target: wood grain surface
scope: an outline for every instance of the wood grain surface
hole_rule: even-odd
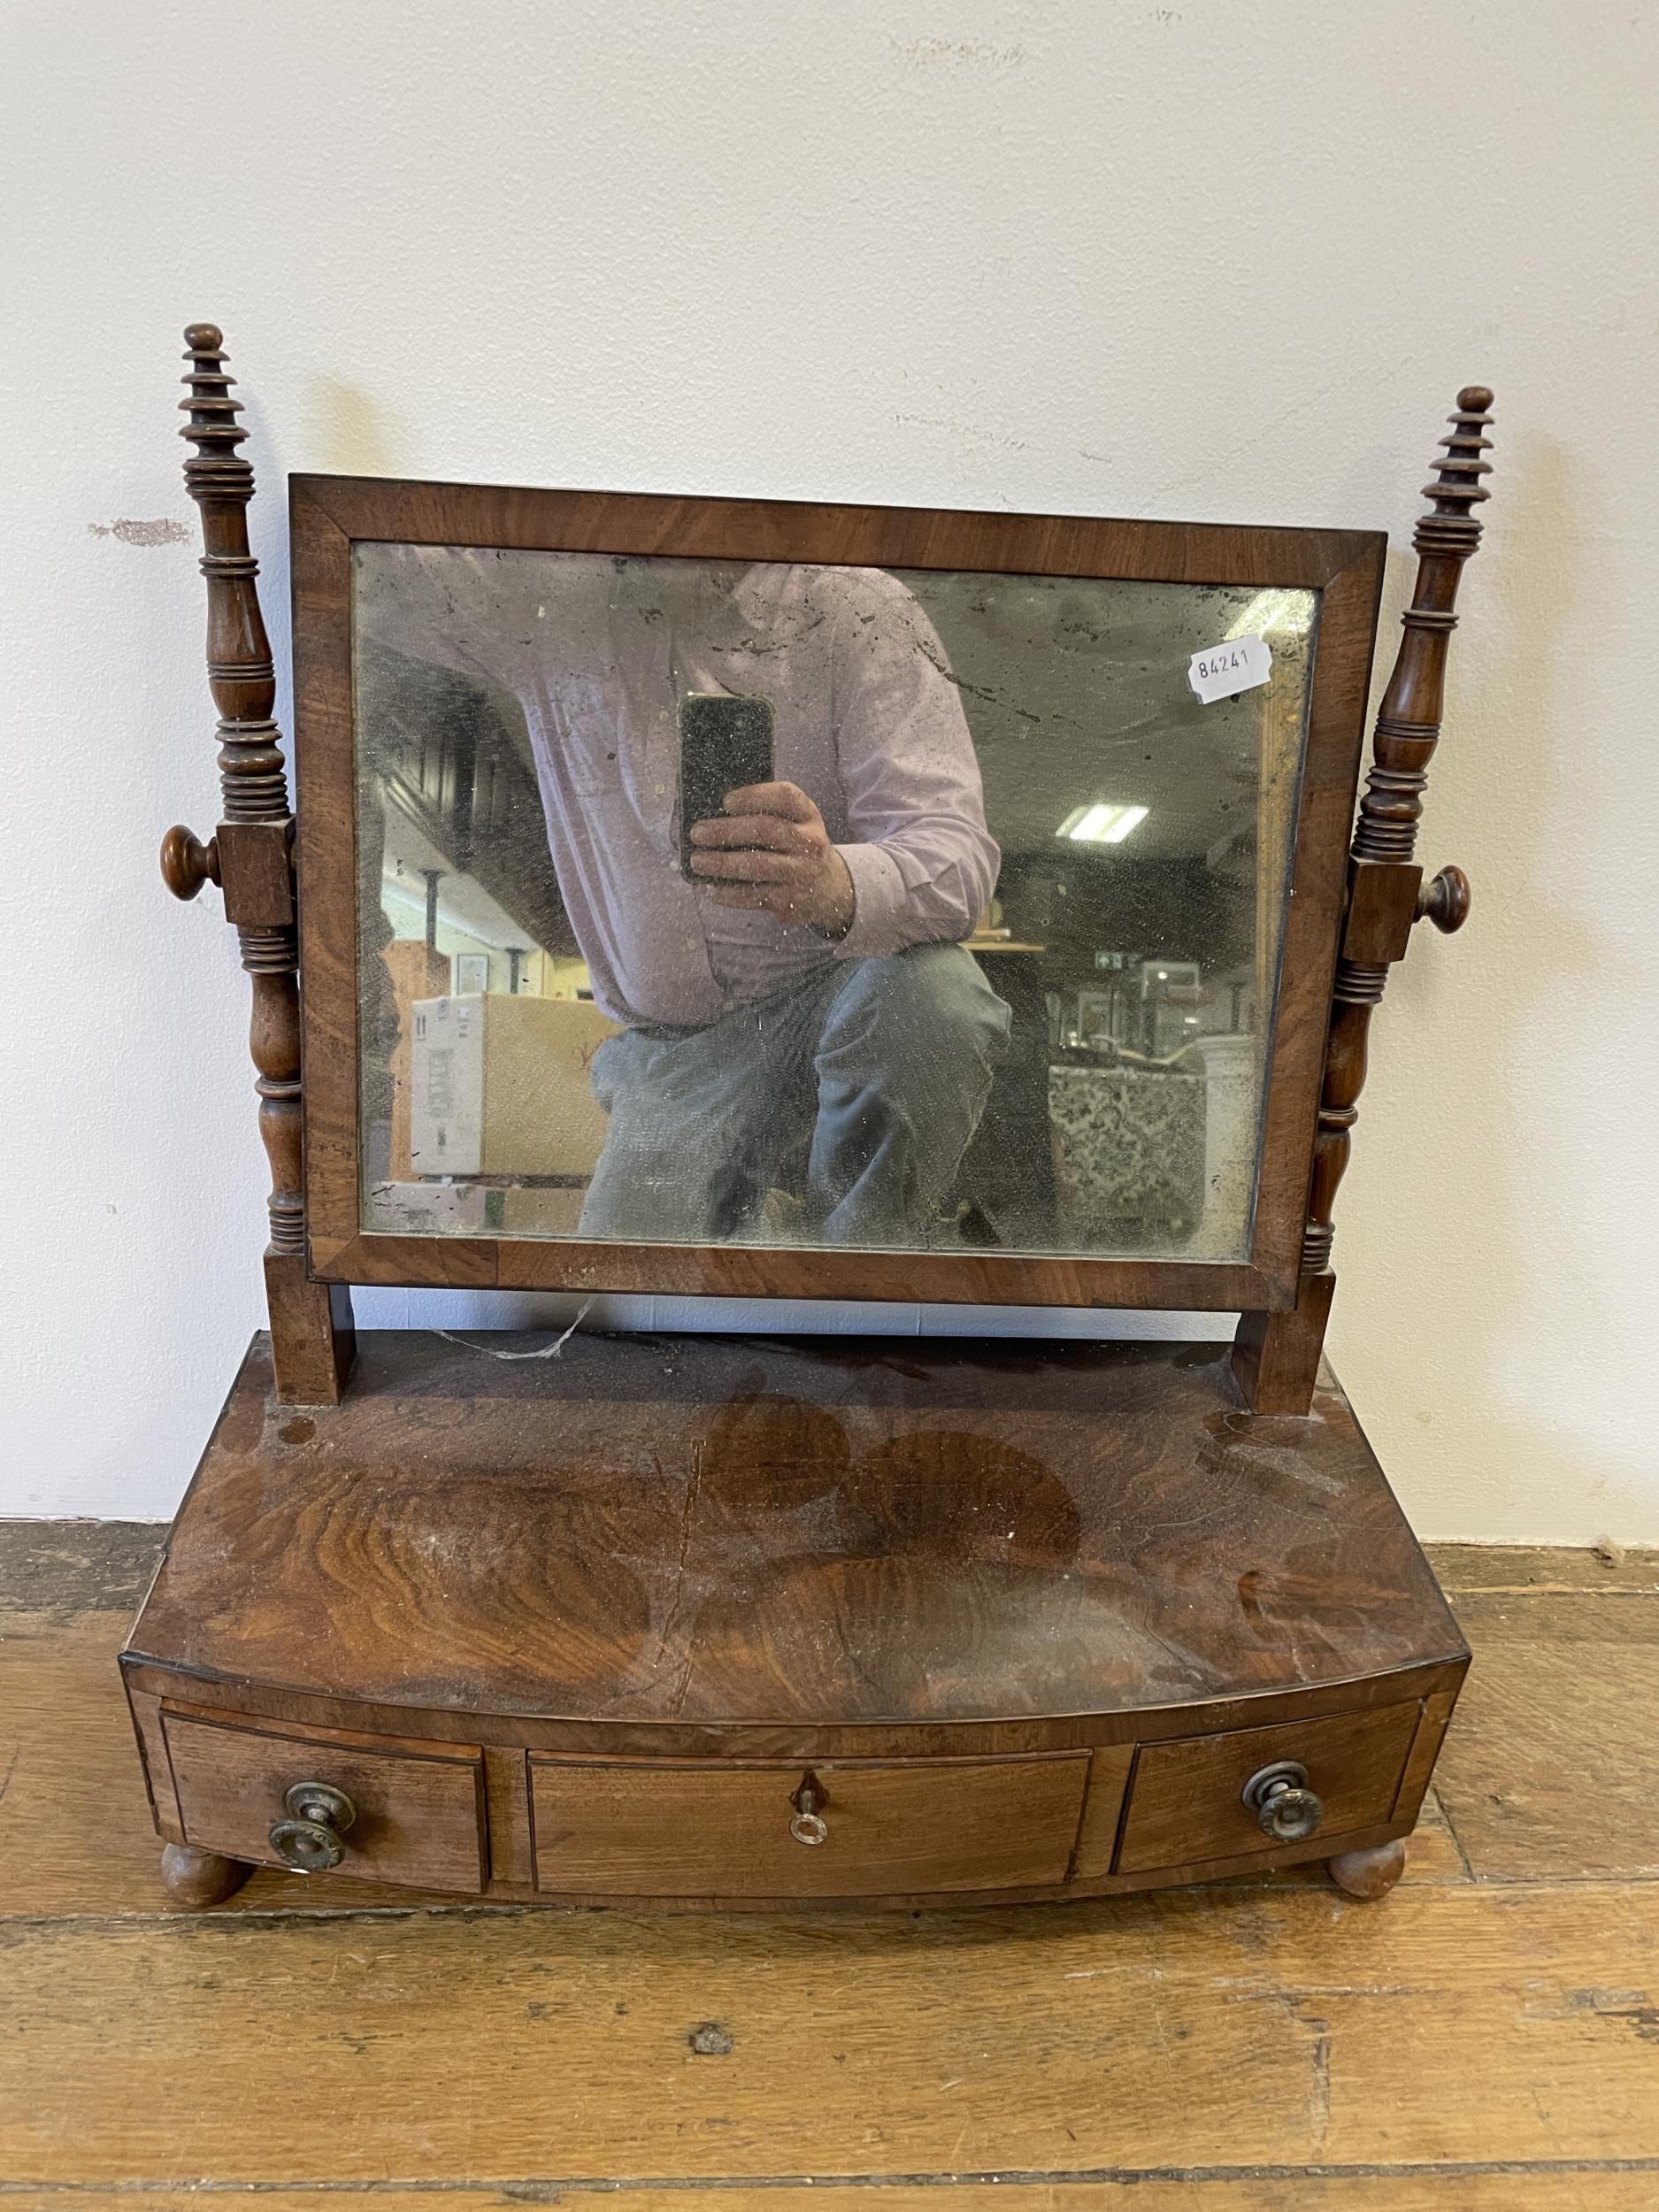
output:
[[[897,2176],[1463,2160],[1659,2159],[1659,2048],[1650,2027],[1659,1970],[1659,1887],[1543,1886],[1525,1895],[1470,1885],[1425,1887],[1370,1908],[1314,1888],[1165,1894],[1061,1909],[765,1919],[480,1911],[253,1923],[247,1916],[19,1926],[10,1942],[0,2074],[5,2171],[27,2178],[378,2181],[464,2177]],[[202,2069],[178,2062],[191,2023],[211,2021],[211,2076],[242,2093],[206,2093]],[[118,2034],[120,2063],[88,2065]]]
[[[1458,1601],[1461,1617],[1486,1651],[1502,1662],[1484,1669],[1452,1725],[1457,1756],[1443,1783],[1445,1808],[1472,1860],[1494,1878],[1520,1875],[1569,1879],[1659,1876],[1659,1602],[1604,1590],[1575,1594],[1464,1596]],[[1630,1724],[1620,1728],[1617,1756],[1601,1758],[1582,1735],[1579,1717],[1586,1700],[1598,1694],[1621,1708]],[[1524,1737],[1529,1753],[1517,1765],[1512,1747]]]
[[[290,1786],[324,1778],[349,1799],[356,1816],[341,1839],[348,1862],[371,1878],[449,1890],[478,1887],[487,1878],[481,1752],[477,1748],[426,1747],[419,1754],[401,1754],[378,1743],[348,1747],[290,1732],[188,1718],[171,1712],[164,1715],[164,1731],[185,1839],[252,1863],[280,1863],[269,1834]]]
[[[0,1778],[11,1778],[0,1798],[0,1918],[146,1914],[167,1909],[156,1883],[157,1847],[125,1708],[111,1692],[111,1675],[126,1624],[124,1613],[4,1614],[0,1647]],[[332,1912],[379,1909],[408,1910],[442,1900],[404,1887],[373,1885],[342,1870],[321,1882],[260,1868],[228,1910]],[[1406,1882],[1464,1880],[1469,1872],[1432,1794],[1412,1839]],[[503,1878],[531,1882],[528,1829],[517,1842],[522,1857],[502,1865]],[[1087,1870],[1103,1874],[1110,1857],[1116,1825],[1107,1819]],[[1317,1863],[1261,1878],[1318,1884],[1324,1878]],[[1120,1747],[1095,1755],[1096,1786],[1103,1758],[1118,1778],[1127,1768]],[[508,1829],[492,1808],[491,1846],[498,1860]],[[35,1847],[42,1818],[50,1829],[51,1849]],[[1102,1805],[1109,1812],[1114,1794],[1109,1786]]]
[[[880,2184],[879,2212],[946,2212],[939,2191],[949,2187],[950,2212],[1654,2212],[1655,2170],[1637,2161],[1629,2170],[1582,2161],[1547,2170],[1533,2163],[1507,2169],[1462,2164],[1367,2173],[1228,2170],[1063,2178],[1010,2178],[992,2184],[940,2177]],[[270,2212],[337,2212],[343,2202],[377,2212],[520,2212],[524,2206],[558,2200],[580,2202],[592,2194],[620,2198],[629,2212],[686,2212],[686,2195],[694,2193],[699,2212],[876,2212],[868,2186],[797,2184],[700,2185],[608,2181],[587,2185],[561,2182],[556,2193],[518,2185],[472,2184],[453,2188],[377,2185],[369,2192],[307,2187],[215,2191],[215,2197]],[[73,2200],[77,2212],[203,2212],[200,2193],[161,2185],[139,2192],[76,2188]],[[65,2194],[55,2190],[21,2196],[24,2205],[65,2205]]]
[[[1435,1778],[1464,1809],[1462,1851],[1431,1797],[1402,1886],[1377,1907],[1340,1899],[1310,1870],[1077,1907],[749,1920],[432,1907],[411,1894],[259,1872],[239,1896],[203,1916],[169,1915],[155,1879],[155,1841],[111,1665],[124,1613],[65,1609],[65,1594],[122,1586],[107,1544],[89,1586],[75,1531],[0,1532],[0,1550],[55,1555],[30,1583],[37,1609],[0,1617],[0,2162],[5,2205],[154,2208],[227,2200],[276,2212],[485,2208],[614,2191],[659,2212],[692,2192],[714,2212],[920,2212],[924,2203],[986,2212],[1639,2212],[1659,2201],[1659,1899],[1638,1819],[1592,1833],[1538,1726],[1540,1696],[1586,1772],[1636,1777],[1650,1730],[1641,1671],[1659,1621],[1659,1558],[1436,1552],[1453,1590],[1496,1589],[1502,1607],[1465,1609],[1477,1659]],[[1493,1778],[1527,1814],[1490,1831],[1468,1815]]]
[[[946,1761],[896,1765],[818,1765],[810,1770],[825,1834],[817,1844],[798,1841],[789,1826],[802,1768],[531,1760],[537,1886],[556,1893],[718,1896],[750,1893],[782,1899],[1029,1888],[1064,1882],[1079,1828],[1089,1759],[1080,1752],[992,1762]]]
[[[704,1754],[747,1727],[780,1726],[783,1740],[729,1749],[800,1756],[898,1753],[905,1729],[935,1731],[916,1751],[1067,1748],[1086,1739],[1049,1725],[1056,1717],[1131,1715],[1120,1733],[1192,1734],[1194,1706],[1310,1692],[1333,1711],[1445,1687],[1381,1678],[1462,1666],[1463,1640],[1344,1398],[1329,1383],[1311,1419],[1251,1416],[1239,1407],[1224,1346],[572,1336],[557,1360],[491,1357],[541,1340],[370,1332],[343,1402],[298,1414],[273,1402],[263,1341],[255,1340],[131,1641],[139,1686],[182,1694],[159,1670],[439,1717],[359,1724],[419,1735],[448,1716],[469,1735],[494,1716],[546,1717],[612,1731],[536,1748]],[[947,1743],[936,1732],[979,1724],[1027,1729],[1028,1741]],[[895,1740],[832,1744],[817,1731],[864,1729]]]
[[[1223,1859],[1261,1849],[1263,1839],[1256,1814],[1242,1801],[1242,1788],[1252,1774],[1279,1761],[1300,1761],[1325,1808],[1320,1827],[1336,1837],[1388,1821],[1420,1717],[1420,1706],[1416,1702],[1289,1725],[1247,1730],[1148,1746],[1138,1755],[1118,1865],[1125,1873],[1177,1864],[1189,1858]]]

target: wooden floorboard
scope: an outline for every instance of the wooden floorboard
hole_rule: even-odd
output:
[[[1460,2167],[1365,2173],[1296,2169],[1141,2172],[1064,2180],[1013,2178],[991,2184],[941,2177],[921,2182],[895,2178],[855,2186],[780,2182],[766,2185],[638,2183],[478,2184],[433,2189],[379,2183],[364,2188],[88,2189],[0,2192],[0,2205],[69,2212],[195,2212],[217,2203],[240,2206],[249,2212],[509,2212],[558,2201],[584,2205],[589,2194],[620,2197],[628,2212],[945,2212],[941,2190],[948,2189],[950,2212],[1654,2212],[1659,2179],[1651,2165],[1620,2169],[1597,2165]]]
[[[1347,1901],[1310,1875],[1077,1906],[922,1915],[695,1918],[466,1907],[263,1874],[215,1914],[168,1914],[113,1660],[159,1532],[1,1529],[0,1737],[0,2208],[241,2200],[271,2212],[372,2201],[377,2212],[434,2212],[618,2191],[658,2212],[693,2194],[712,2212],[795,2212],[807,2197],[838,2212],[917,2212],[949,2191],[959,2212],[1129,2211],[1652,2212],[1659,2206],[1659,1560],[1445,1547],[1437,1563],[1476,1655],[1443,1762],[1406,1884],[1378,1907]],[[690,2038],[712,2021],[732,2048],[703,2056]]]
[[[1477,1880],[1659,1879],[1659,1597],[1581,1591],[1571,1594],[1462,1595],[1452,1601],[1476,1656],[1435,1776],[1441,1802]]]
[[[1609,1595],[1659,1595],[1659,1550],[1630,1548],[1609,1544],[1600,1548],[1448,1544],[1427,1544],[1425,1550],[1444,1593],[1455,1605],[1465,1594],[1544,1594],[1570,1592]]]
[[[1578,1885],[1520,1892],[1463,1884],[1398,1892],[1382,1912],[1312,1889],[1258,1890],[895,1918],[639,1916],[526,1911],[55,1923],[14,1924],[4,1963],[11,2033],[0,2047],[0,2168],[35,2179],[444,2181],[460,2177],[863,2176],[1638,2157],[1659,2161],[1659,1887]],[[701,2055],[697,2031],[712,2023],[728,2053]],[[208,2078],[185,2055],[211,2048]]]

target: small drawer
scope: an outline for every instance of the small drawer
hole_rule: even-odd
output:
[[[482,1752],[478,1747],[388,1739],[383,1745],[328,1731],[309,1731],[240,1716],[208,1717],[167,1710],[163,1722],[184,1832],[188,1842],[233,1858],[276,1865],[285,1863],[272,1839],[273,1826],[288,1817],[285,1793],[296,1784],[321,1784],[349,1801],[353,1816],[339,1832],[341,1874],[389,1883],[476,1893],[486,1879]]]
[[[1242,1793],[1251,1778],[1279,1763],[1294,1762],[1307,1770],[1307,1786],[1324,1805],[1317,1825],[1297,1847],[1307,1856],[1324,1837],[1335,1838],[1388,1821],[1421,1710],[1415,1701],[1371,1711],[1144,1746],[1137,1755],[1117,1871],[1129,1873],[1197,1864],[1269,1850],[1274,1847]]]
[[[1058,1885],[1064,1881],[1080,1818],[1089,1755],[1066,1753],[979,1762],[950,1759],[899,1763],[817,1763],[810,1771],[817,1790],[807,1821],[799,1819],[805,1766],[583,1762],[536,1756],[531,1763],[537,1887],[567,1894],[783,1898],[876,1896]]]

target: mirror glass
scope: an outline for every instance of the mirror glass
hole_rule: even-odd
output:
[[[1319,595],[1279,588],[384,544],[353,549],[362,1225],[366,1232],[1237,1260],[1247,1258]]]

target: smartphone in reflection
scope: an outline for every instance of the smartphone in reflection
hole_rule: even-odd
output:
[[[697,822],[720,816],[726,795],[733,789],[771,780],[773,775],[773,713],[772,703],[765,698],[724,694],[687,693],[680,704],[680,788],[681,867],[688,877],[691,873],[691,829]]]

